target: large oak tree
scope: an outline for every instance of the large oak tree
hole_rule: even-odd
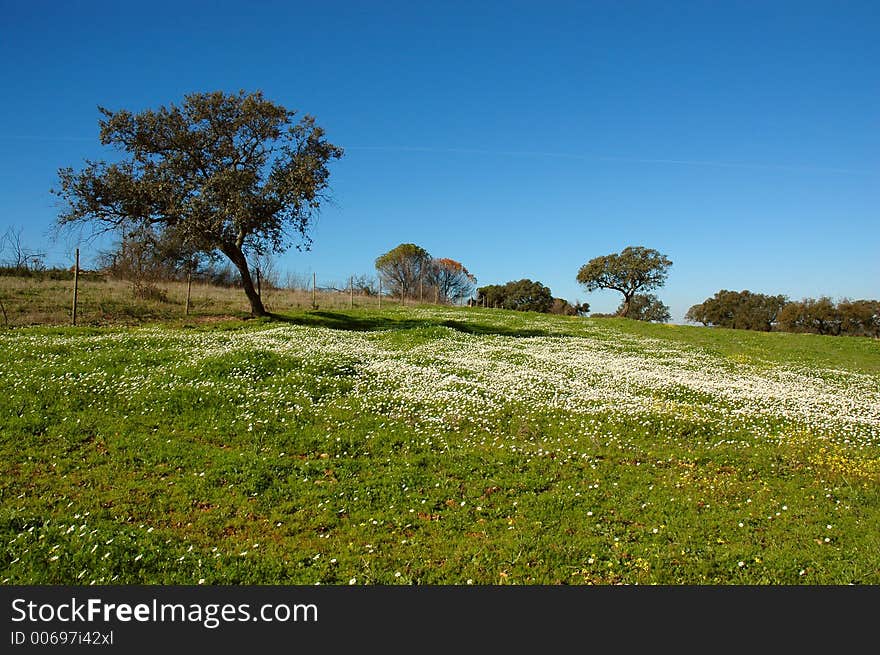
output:
[[[575,279],[589,292],[599,289],[609,289],[621,292],[624,297],[618,312],[619,316],[628,317],[633,297],[636,293],[648,291],[662,286],[668,276],[668,270],[672,263],[666,256],[653,249],[640,246],[635,247],[629,246],[620,252],[594,258],[581,267]]]
[[[112,163],[88,161],[80,172],[67,167],[59,170],[59,188],[52,191],[67,204],[58,218],[59,224],[90,223],[102,231],[145,226],[190,250],[223,253],[237,269],[254,316],[267,314],[249,273],[248,254],[285,251],[295,238],[297,249],[310,249],[310,228],[328,189],[329,161],[340,158],[344,150],[326,141],[324,132],[308,114],[295,122],[295,112],[264,98],[262,92],[228,94],[217,92],[188,94],[179,106],[172,104],[134,114],[126,110],[113,111],[98,107],[104,118],[99,121],[101,144],[114,147],[124,155]]]

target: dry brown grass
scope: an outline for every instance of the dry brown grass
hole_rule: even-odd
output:
[[[163,282],[156,285],[164,295],[164,299],[145,299],[137,296],[129,282],[109,279],[105,281],[81,278],[78,285],[77,325],[136,324],[155,321],[181,320],[202,321],[249,316],[250,307],[243,290],[193,282],[189,316],[185,315],[186,282]],[[73,281],[3,276],[0,280],[0,298],[5,314],[0,313],[0,321],[11,327],[34,325],[70,325],[72,320]],[[313,299],[311,291],[287,289],[262,289],[262,298],[268,311],[273,312],[312,308]],[[316,291],[315,300],[319,309],[347,309],[352,302],[348,292]],[[378,307],[378,297],[354,294],[353,307]],[[396,300],[383,298],[382,306],[396,304]]]

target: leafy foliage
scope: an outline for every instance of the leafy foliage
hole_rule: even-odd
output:
[[[654,322],[665,323],[670,321],[671,316],[669,307],[663,303],[653,294],[635,294],[631,299],[627,317],[632,319],[650,322]],[[623,302],[617,309],[617,315],[622,315],[623,309]]]
[[[517,281],[511,281],[503,285],[487,285],[478,289],[477,304],[483,304],[490,307],[522,311],[549,312],[553,306],[554,300],[550,289],[539,282],[528,279],[522,279]]]
[[[576,303],[573,305],[566,300],[561,298],[553,298],[553,304],[548,312],[552,314],[571,316],[584,316],[588,315],[590,307],[588,303]]]
[[[844,299],[836,304],[830,297],[808,298],[794,302],[788,301],[784,295],[773,296],[754,293],[745,290],[740,292],[721,290],[712,297],[690,308],[684,317],[689,321],[709,326],[766,331],[773,329],[789,332],[813,333],[827,335],[880,336],[880,301],[867,299],[857,300]]]
[[[629,246],[625,248],[619,253],[596,257],[581,267],[576,277],[577,281],[583,285],[588,292],[600,289],[609,289],[621,292],[624,298],[619,311],[620,316],[628,317],[633,296],[640,291],[647,291],[662,286],[668,276],[668,270],[672,263],[666,256],[653,249]]]
[[[806,332],[827,335],[847,335],[880,337],[880,301],[872,300],[845,300],[835,304],[828,296],[815,299],[808,298],[798,302],[792,302],[783,307],[779,314],[779,329],[791,332]]]
[[[458,261],[447,258],[433,259],[431,267],[432,286],[437,289],[438,299],[447,302],[459,302],[473,293],[476,283],[476,278]]]
[[[848,335],[880,337],[880,300],[843,300],[838,303],[837,308],[842,321],[841,333]]]
[[[412,243],[404,243],[379,256],[374,263],[385,288],[393,294],[404,298],[418,288],[420,280],[424,286],[425,280],[430,278],[431,256],[424,248]]]
[[[87,222],[103,230],[148,226],[168,243],[176,242],[189,251],[222,252],[238,269],[254,315],[266,314],[251,278],[246,254],[285,250],[292,234],[298,238],[297,248],[310,248],[309,230],[328,189],[328,161],[342,157],[343,150],[325,140],[323,131],[308,114],[294,123],[295,112],[264,98],[262,92],[227,94],[219,92],[187,94],[180,106],[173,104],[135,114],[127,110],[113,111],[99,107],[104,118],[99,121],[101,144],[114,147],[126,156],[114,163],[87,161],[83,170],[59,169],[59,188],[53,190],[67,205],[58,218],[60,225]]]
[[[415,297],[421,300],[432,297],[436,302],[457,303],[472,295],[477,279],[458,261],[448,258],[433,258],[424,248],[412,243],[403,243],[377,258],[375,265],[384,286],[393,295],[402,298]]]
[[[786,297],[782,295],[772,296],[743,290],[739,292],[726,290],[721,290],[712,297],[690,308],[685,316],[687,320],[704,324],[737,329],[744,329],[764,331],[770,331],[776,321],[777,316],[787,301]]]

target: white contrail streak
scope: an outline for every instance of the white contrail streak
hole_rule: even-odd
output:
[[[539,151],[495,150],[471,148],[436,147],[416,146],[346,146],[344,150],[360,151],[416,152],[451,154],[464,154],[488,156],[557,158],[587,161],[597,161],[642,164],[661,164],[741,169],[815,173],[831,173],[853,175],[879,175],[880,171],[876,171],[804,165],[789,165],[703,160],[628,157],[612,156],[594,153],[574,153]],[[9,135],[0,135],[0,140],[96,142],[96,138],[73,136]]]
[[[93,142],[98,143],[98,140],[94,137],[62,136],[21,135],[0,135],[0,140],[13,140],[36,141],[60,141]]]
[[[447,148],[412,146],[348,146],[345,150],[415,152],[482,155],[493,156],[560,158],[588,161],[600,161],[626,163],[682,165],[798,172],[821,172],[860,175],[877,175],[879,171],[873,171],[828,167],[731,162],[725,161],[626,157],[593,154],[535,151],[490,150],[471,148]]]

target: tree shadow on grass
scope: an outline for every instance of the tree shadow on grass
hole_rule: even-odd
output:
[[[289,316],[271,313],[271,320],[286,323],[305,326],[324,327],[332,329],[352,331],[380,331],[387,330],[398,331],[439,327],[447,327],[466,334],[485,335],[496,335],[518,337],[551,336],[549,332],[544,330],[512,328],[484,323],[456,321],[457,320],[395,318],[386,316],[354,316],[344,313],[325,311],[312,311],[304,314]]]

